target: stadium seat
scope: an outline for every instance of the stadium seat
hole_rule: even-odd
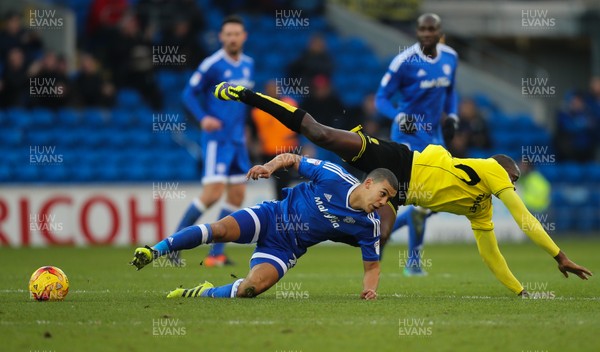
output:
[[[143,104],[142,98],[140,94],[136,90],[130,89],[120,89],[117,93],[116,100],[117,104],[116,105],[121,108],[132,110]]]
[[[52,126],[54,122],[54,114],[51,110],[43,108],[35,108],[30,111],[30,116],[32,123],[36,126],[41,126],[43,127]]]
[[[84,125],[96,128],[107,124],[109,119],[108,112],[101,109],[94,108],[84,109],[83,115],[83,119],[82,121]]]
[[[81,123],[80,118],[80,113],[77,111],[73,109],[67,108],[63,108],[58,111],[56,116],[57,118],[57,123],[62,126],[73,126],[77,125]]]

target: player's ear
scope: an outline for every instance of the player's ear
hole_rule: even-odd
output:
[[[369,189],[373,183],[373,179],[371,178],[366,178],[364,182],[363,182],[365,186],[366,189]]]

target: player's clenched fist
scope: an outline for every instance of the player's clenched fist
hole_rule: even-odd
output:
[[[251,179],[256,180],[259,178],[269,178],[273,171],[273,169],[265,166],[266,165],[256,165],[250,169],[247,175],[247,179],[253,178]]]

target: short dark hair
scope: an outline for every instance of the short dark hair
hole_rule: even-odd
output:
[[[238,15],[229,15],[223,19],[221,26],[221,31],[225,25],[229,23],[234,23],[242,25],[243,28],[244,26],[244,22],[242,18]]]
[[[507,155],[503,154],[497,154],[490,157],[495,160],[506,170],[512,169],[516,172],[517,176],[518,177],[519,177],[521,173],[519,168],[517,164],[514,159]]]
[[[388,169],[384,168],[377,168],[368,173],[367,178],[372,178],[375,183],[383,181],[387,181],[394,189],[394,190],[398,191],[399,183],[397,178],[393,172]]]

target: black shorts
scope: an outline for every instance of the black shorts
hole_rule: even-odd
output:
[[[377,168],[386,168],[393,172],[396,176],[399,182],[399,191],[395,198],[390,200],[392,208],[395,212],[399,205],[405,204],[411,172],[414,153],[405,145],[394,142],[376,139],[365,134],[358,128],[352,130],[360,135],[363,142],[363,145],[359,153],[347,162],[358,169],[367,173]]]

